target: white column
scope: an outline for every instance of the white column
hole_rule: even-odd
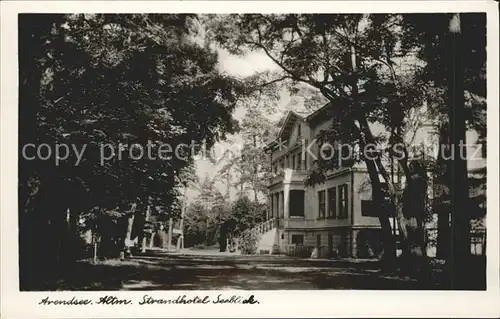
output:
[[[284,186],[284,219],[289,218],[289,198],[290,188],[290,184],[285,183]]]
[[[282,213],[284,209],[283,202],[283,196],[284,194],[280,191],[278,194],[278,200],[279,198],[278,205],[278,215],[277,217],[279,218],[284,215]]]
[[[269,195],[268,196],[268,207],[266,219],[270,219],[272,210],[272,197],[273,195],[271,194]]]

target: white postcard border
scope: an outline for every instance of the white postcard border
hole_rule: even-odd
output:
[[[62,317],[66,318],[105,317],[123,318],[138,317],[375,317],[405,316],[421,317],[426,315],[456,317],[497,317],[500,313],[499,255],[498,146],[498,5],[492,1],[294,1],[287,2],[279,1],[227,1],[104,1],[3,1],[1,5],[1,117],[0,128],[1,182],[0,186],[1,220],[1,316],[7,318],[49,318]],[[135,292],[125,291],[111,292],[19,292],[18,278],[17,201],[17,94],[18,88],[17,55],[17,13],[32,13],[107,12],[122,13],[145,12],[184,13],[221,13],[252,12],[273,13],[298,12],[317,13],[402,12],[487,12],[487,56],[488,154],[487,158],[488,168],[487,188],[488,202],[487,233],[487,291],[481,292],[437,291],[358,291],[348,290],[320,291],[316,290],[298,291],[170,291]],[[159,298],[174,298],[180,295],[201,296],[208,295],[215,300],[219,293],[228,296],[235,294],[246,296],[253,294],[260,304],[250,305],[137,305],[146,293]],[[122,298],[132,298],[136,304],[127,306],[42,306],[37,303],[46,296],[56,299],[73,297],[95,299],[106,295],[112,295]]]

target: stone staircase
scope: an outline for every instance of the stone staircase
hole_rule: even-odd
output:
[[[279,246],[278,219],[270,219],[253,228],[259,235],[260,233],[260,238],[257,247],[257,254],[279,254]]]

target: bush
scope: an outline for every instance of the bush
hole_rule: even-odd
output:
[[[260,236],[258,232],[254,230],[247,230],[242,233],[242,234],[239,240],[239,247],[242,254],[249,255],[256,254],[258,242],[260,238]]]

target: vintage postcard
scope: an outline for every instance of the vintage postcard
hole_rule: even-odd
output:
[[[367,317],[401,316],[494,317],[500,316],[498,175],[498,4],[492,1],[269,1],[3,1],[1,5],[1,318],[164,317]]]

